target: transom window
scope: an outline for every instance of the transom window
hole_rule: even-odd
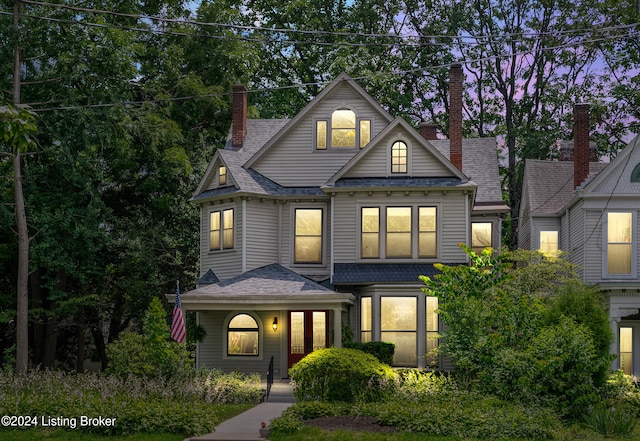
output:
[[[337,109],[332,113],[330,119],[316,120],[316,131],[315,148],[318,150],[325,150],[330,148],[339,149],[353,149],[357,147],[362,148],[370,142],[371,138],[371,119],[358,119],[356,113],[350,109]]]
[[[294,263],[322,263],[323,245],[322,246],[323,216],[323,210],[320,208],[296,208],[295,213],[294,257]]]
[[[481,254],[484,249],[488,247],[492,247],[492,222],[473,222],[471,226],[471,231],[472,235],[471,240],[471,247],[473,251],[477,254]]]
[[[364,259],[378,259],[382,256],[389,259],[402,258],[437,258],[437,207],[419,207],[409,206],[397,207],[391,206],[389,207],[361,207],[361,227],[360,256]],[[385,226],[381,232],[381,225]]]
[[[633,246],[633,213],[629,212],[608,212],[607,216],[607,273],[610,275],[632,275]]]
[[[210,212],[210,250],[212,251],[230,249],[234,248],[234,209],[226,209],[224,210]]]
[[[227,355],[252,356],[257,356],[259,344],[259,328],[255,319],[251,315],[241,313],[233,317],[229,323],[227,333]]]
[[[392,145],[391,154],[391,173],[407,173],[407,144],[401,141],[397,141]]]

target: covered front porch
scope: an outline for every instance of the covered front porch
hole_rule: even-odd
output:
[[[275,378],[287,378],[289,367],[314,349],[331,346],[341,346],[343,324],[348,324],[349,310],[356,302],[353,294],[335,292],[278,264],[273,264],[252,270],[231,279],[207,285],[181,295],[182,308],[186,311],[196,311],[197,322],[207,332],[204,340],[196,346],[196,366],[221,369],[226,372],[256,372],[265,377],[272,356],[274,360],[273,373]],[[175,300],[173,296],[167,296],[170,302]]]

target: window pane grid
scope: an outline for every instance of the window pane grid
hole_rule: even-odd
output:
[[[403,142],[399,141],[392,144],[391,167],[391,173],[407,173],[407,145]]]

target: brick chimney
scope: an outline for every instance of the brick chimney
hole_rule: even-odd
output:
[[[590,108],[589,104],[576,104],[574,107],[574,126],[573,130],[574,138],[574,189],[581,185],[586,179],[589,173],[590,150],[589,145],[589,131],[590,127],[589,114]]]
[[[422,121],[419,130],[420,135],[427,140],[437,140],[437,133],[438,125],[434,123],[429,123]]]
[[[232,147],[239,148],[243,147],[243,141],[246,135],[247,109],[247,88],[243,85],[239,84],[233,86],[232,111]]]
[[[450,160],[458,169],[462,171],[462,92],[463,76],[462,67],[459,63],[451,66],[449,74],[449,93],[450,97],[449,116]]]

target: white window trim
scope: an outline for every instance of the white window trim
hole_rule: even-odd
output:
[[[238,361],[244,360],[249,363],[264,359],[264,335],[265,329],[261,318],[253,311],[239,310],[235,310],[228,313],[224,320],[221,332],[222,340],[222,359]],[[228,355],[228,326],[231,320],[238,314],[246,314],[252,317],[258,325],[258,355]]]
[[[328,239],[327,214],[328,209],[326,205],[301,204],[291,204],[290,221],[291,228],[290,229],[290,261],[292,266],[297,267],[322,267],[326,266],[327,258]],[[296,210],[298,209],[318,209],[322,210],[322,234],[321,247],[322,245],[321,259],[321,263],[295,263],[295,248]]]
[[[421,262],[434,262],[439,260],[441,255],[441,247],[442,227],[441,223],[442,213],[442,203],[422,203],[418,202],[404,203],[383,203],[372,201],[370,202],[359,202],[357,205],[357,229],[356,258],[358,263],[371,263],[376,262],[397,263],[412,262],[417,260]],[[411,237],[412,243],[412,256],[399,258],[386,258],[386,211],[387,207],[411,207],[412,211]],[[379,208],[379,258],[362,258],[362,208]],[[419,257],[419,207],[436,207],[436,255],[433,257]]]
[[[637,271],[638,267],[637,258],[638,237],[637,218],[637,210],[631,210],[618,209],[616,210],[608,210],[603,213],[602,220],[602,275],[603,279],[612,279],[625,280],[637,278]],[[631,274],[608,274],[608,213],[631,213],[632,217],[632,227],[631,232],[632,236],[631,249]]]

